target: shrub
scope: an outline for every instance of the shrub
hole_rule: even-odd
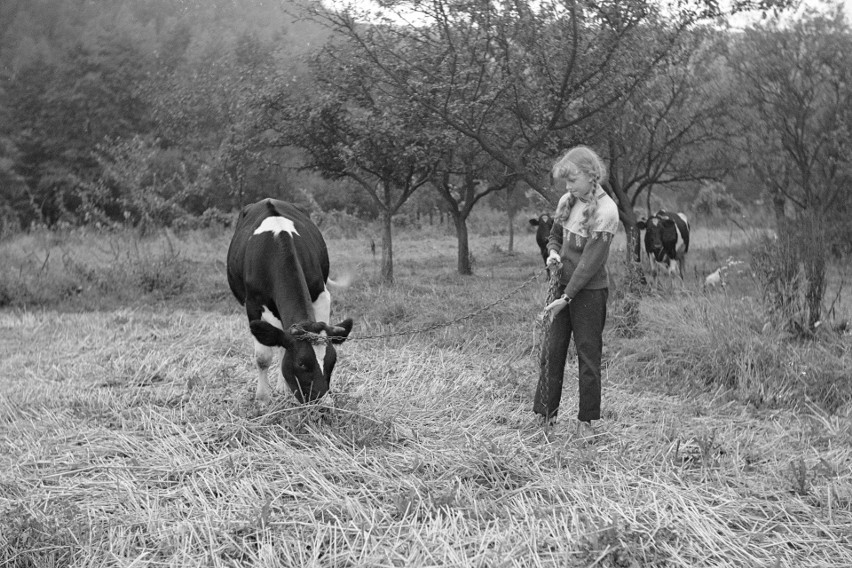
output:
[[[826,285],[826,250],[823,224],[812,214],[804,214],[795,222],[788,223],[777,237],[758,237],[751,248],[751,264],[761,291],[763,301],[771,319],[783,329],[800,336],[811,336],[820,322]]]
[[[151,257],[142,258],[136,264],[133,271],[138,287],[146,293],[153,293],[163,299],[172,298],[181,294],[189,282],[190,272],[189,262],[181,258],[179,254],[172,252],[164,252],[160,257],[150,258]]]
[[[739,400],[759,407],[803,407],[814,404],[832,413],[852,401],[852,387],[841,338],[826,336],[820,341],[794,342],[771,330],[764,332],[762,324],[763,308],[746,299],[734,300],[718,296],[713,299],[695,297],[689,302],[672,303],[660,300],[647,299],[641,316],[646,331],[637,342],[635,355],[631,356],[623,351],[621,359],[631,365],[630,374],[640,376],[675,391],[702,390],[722,390]],[[658,329],[666,333],[654,333]]]
[[[704,183],[700,189],[693,202],[692,207],[695,212],[706,217],[714,217],[735,214],[740,215],[743,211],[743,206],[726,190],[724,185],[720,183]]]

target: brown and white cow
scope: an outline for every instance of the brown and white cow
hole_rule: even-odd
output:
[[[644,241],[645,249],[648,254],[652,278],[656,278],[658,271],[664,272],[671,276],[678,275],[683,280],[683,273],[689,246],[689,239],[690,229],[686,215],[682,213],[674,214],[661,210],[645,221],[639,221],[637,225],[639,229],[645,231]]]
[[[237,300],[245,307],[255,344],[254,353],[259,375],[255,399],[268,402],[272,393],[266,376],[273,359],[273,347],[284,347],[278,386],[281,391],[286,384],[299,402],[316,401],[329,390],[332,371],[336,362],[336,353],[333,343],[343,342],[351,331],[354,322],[349,318],[336,325],[329,325],[331,298],[326,285],[329,281],[329,258],[326,244],[319,230],[306,214],[292,205],[278,200],[266,199],[242,208],[227,255],[227,275],[230,288]],[[320,341],[307,341],[308,333],[320,336]]]

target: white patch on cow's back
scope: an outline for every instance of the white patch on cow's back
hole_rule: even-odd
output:
[[[331,297],[327,287],[317,298],[313,303],[313,306],[315,321],[329,323],[330,315]]]
[[[272,232],[274,236],[282,232],[286,232],[291,235],[299,235],[292,220],[282,216],[272,216],[264,219],[262,222],[254,232],[253,235],[257,235],[266,232]]]
[[[312,345],[321,372],[324,374],[324,360],[327,348],[325,343],[318,343]],[[328,335],[323,331],[319,334],[324,337]]]
[[[281,321],[277,318],[267,306],[263,306],[263,309],[261,315],[261,320],[266,321],[266,322],[283,331],[283,325]]]

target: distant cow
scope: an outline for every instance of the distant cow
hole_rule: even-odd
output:
[[[661,210],[645,221],[640,221],[637,225],[639,229],[645,231],[644,243],[649,259],[651,274],[654,279],[660,269],[671,276],[678,275],[683,279],[683,272],[689,245],[689,224],[686,216],[682,213],[672,214]]]
[[[549,214],[543,214],[535,218],[529,219],[529,223],[536,228],[536,234],[535,236],[536,242],[539,247],[541,255],[545,263],[547,259],[548,255],[547,245],[549,236],[555,220]]]
[[[255,398],[261,402],[269,400],[271,393],[266,374],[272,363],[274,347],[284,347],[278,384],[279,391],[286,384],[299,402],[313,401],[323,396],[329,389],[332,371],[336,361],[336,352],[332,343],[341,343],[348,337],[353,325],[352,319],[347,319],[335,326],[329,325],[331,298],[326,286],[329,274],[329,259],[326,244],[319,230],[305,213],[290,204],[270,198],[244,207],[240,213],[227,256],[227,275],[230,288],[237,300],[245,306],[252,334],[255,340],[254,353],[259,374]]]

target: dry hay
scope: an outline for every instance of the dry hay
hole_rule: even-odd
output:
[[[475,332],[454,347],[437,332],[427,337],[353,342],[342,345],[332,395],[314,407],[297,407],[286,394],[262,410],[250,402],[255,378],[241,315],[128,310],[86,314],[32,313],[0,315],[0,467],[0,561],[11,565],[152,566],[735,566],[852,566],[852,506],[849,416],[755,412],[741,405],[699,398],[689,400],[636,390],[630,376],[606,376],[603,434],[591,445],[575,440],[569,415],[576,406],[575,382],[567,380],[564,417],[547,433],[534,422],[529,406],[536,376],[531,337],[523,336],[513,345]]]

